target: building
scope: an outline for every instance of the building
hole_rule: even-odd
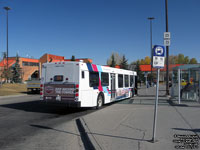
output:
[[[22,69],[22,80],[24,81],[28,80],[32,78],[39,78],[41,76],[41,72],[40,72],[42,64],[48,62],[55,62],[66,61],[70,61],[70,59],[65,59],[64,56],[60,56],[49,54],[46,53],[38,59],[27,58],[19,57],[19,64]],[[5,67],[7,67],[7,60],[5,57],[0,63],[0,77]],[[11,67],[15,65],[16,61],[16,57],[9,57],[8,60],[8,66]],[[82,60],[87,63],[92,63],[92,59],[85,58],[81,58],[79,59],[75,59],[75,61],[78,61]],[[2,81],[6,80],[4,79],[0,79]]]
[[[39,60],[37,59],[26,58],[20,57],[19,60],[19,64],[22,69],[22,77],[23,81],[29,80],[28,79],[29,77],[37,71],[38,71],[39,67]],[[5,67],[7,67],[7,59],[3,59],[0,63],[0,75],[1,75]],[[16,57],[9,57],[8,60],[8,66],[9,68],[15,65],[16,61]],[[2,80],[4,80],[3,78]]]
[[[140,65],[140,69],[143,73],[149,75],[147,74],[151,74],[151,65]],[[162,69],[160,69],[160,80],[161,82],[165,81],[166,75],[166,64],[165,67]],[[169,77],[171,81],[172,70],[173,68],[179,66],[184,65],[182,64],[169,64]],[[156,69],[154,68],[152,68],[152,71],[154,75],[155,78],[156,76]]]

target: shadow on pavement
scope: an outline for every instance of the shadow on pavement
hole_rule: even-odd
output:
[[[198,129],[192,129],[178,128],[173,128],[171,129],[182,131],[189,131],[193,132],[200,140],[200,134],[199,136],[200,132],[200,128]]]
[[[195,133],[198,132],[200,132],[200,128],[198,129],[191,129],[179,128],[171,128],[175,130],[186,131],[191,131]]]
[[[76,119],[76,124],[80,134],[81,138],[82,141],[86,150],[95,150],[95,148],[90,139],[87,132],[86,132],[84,127],[81,121],[79,120],[81,119]]]
[[[188,107],[188,105],[184,104],[179,104],[175,103],[171,100],[168,100],[166,101],[170,104],[168,105],[175,106],[184,107]]]
[[[39,128],[41,129],[52,130],[65,133],[73,135],[79,136],[81,136],[75,133],[70,132],[57,129],[52,128],[50,127],[39,125],[32,124],[29,126]]]
[[[36,100],[38,101],[25,102],[10,104],[0,105],[0,107],[3,107],[8,108],[21,110],[29,112],[33,112],[46,113],[54,114],[63,115],[74,113],[81,112],[89,110],[92,110],[88,108],[70,108],[62,106],[61,108],[61,106],[53,105],[45,105],[47,104],[43,103],[39,100]]]
[[[154,99],[156,95],[155,94],[153,95],[144,95],[138,94],[137,97],[150,97],[148,98],[153,97]],[[166,95],[159,95],[159,97],[166,97]]]

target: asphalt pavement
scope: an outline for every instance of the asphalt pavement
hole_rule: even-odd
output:
[[[95,149],[100,150],[159,150],[188,149],[199,149],[200,123],[199,117],[200,115],[200,104],[196,102],[184,102],[180,105],[165,96],[165,86],[160,85],[159,95],[158,116],[156,134],[156,142],[152,142],[153,128],[153,122],[155,95],[155,87],[145,88],[147,87],[139,87],[138,96],[128,99],[107,105],[98,110],[90,109],[59,109],[56,107],[48,107],[40,104],[39,96],[29,96],[14,98],[9,98],[7,101],[0,99],[0,149],[7,150],[78,150],[82,150],[86,149],[91,150]]]

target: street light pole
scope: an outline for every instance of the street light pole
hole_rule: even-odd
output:
[[[8,81],[8,71],[9,67],[8,60],[8,11],[12,8],[8,7],[4,7],[5,11],[6,9],[7,15],[7,83]]]
[[[166,95],[169,95],[169,46],[166,46]],[[165,0],[165,7],[166,21],[166,32],[168,32],[168,0]]]
[[[152,65],[153,61],[153,54],[152,41],[152,20],[156,19],[154,17],[150,17],[146,19],[150,20],[150,44],[151,58],[151,85],[152,83],[152,67],[153,63]]]

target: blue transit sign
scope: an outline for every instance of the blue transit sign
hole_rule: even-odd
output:
[[[156,45],[155,45],[153,49],[154,51],[154,55],[152,56],[157,56],[164,57],[165,55],[165,51],[164,46]]]
[[[164,46],[156,45],[155,45],[153,49],[153,67],[156,68],[163,68],[164,67],[165,57],[165,51]]]

